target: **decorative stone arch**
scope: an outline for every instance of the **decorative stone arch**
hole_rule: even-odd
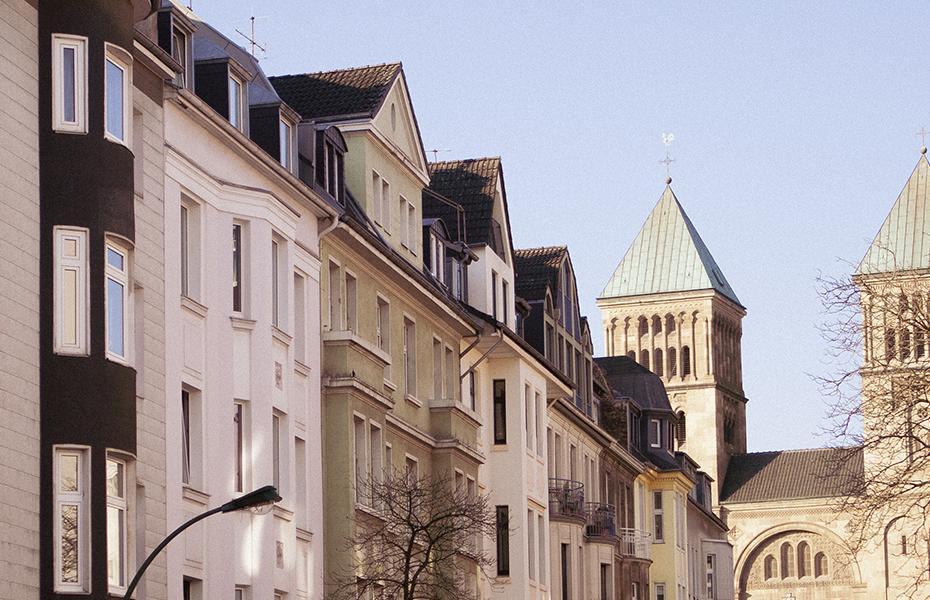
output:
[[[791,522],[772,527],[755,536],[740,553],[735,564],[736,590],[738,600],[781,600],[789,590],[800,600],[814,597],[814,588],[823,590],[826,586],[831,590],[830,597],[843,598],[853,598],[852,590],[861,586],[861,570],[854,557],[842,539],[832,531],[820,525],[800,522]],[[815,577],[816,567],[811,563],[811,572],[799,578],[796,551],[799,546],[809,549],[812,557],[822,555],[828,570],[824,577]],[[792,550],[793,576],[783,578],[782,547],[789,543]],[[774,564],[766,565],[766,558],[774,557]],[[774,577],[766,578],[766,574],[774,571]]]

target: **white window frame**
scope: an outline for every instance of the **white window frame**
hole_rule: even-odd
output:
[[[111,496],[107,489],[107,542],[109,542],[110,508],[121,511],[122,529],[120,542],[122,546],[122,552],[119,557],[120,571],[117,575],[117,579],[114,583],[113,575],[110,571],[110,548],[107,546],[107,563],[108,589],[110,593],[121,595],[125,592],[128,581],[127,576],[132,560],[132,545],[130,541],[130,528],[133,521],[130,514],[130,488],[129,483],[132,479],[130,475],[131,462],[115,452],[108,452],[106,459],[108,469],[110,462],[122,465],[122,485],[123,497]]]
[[[652,499],[653,497],[653,520],[652,525],[653,531],[654,543],[665,543],[665,533],[666,525],[664,517],[664,495],[662,490],[653,490]],[[661,527],[657,528],[656,526],[656,522],[661,523]],[[659,503],[656,503],[657,494],[659,499]],[[660,520],[656,520],[657,516]]]
[[[188,52],[188,48],[190,41],[190,36],[175,24],[171,29],[171,39],[172,57],[180,64],[182,68],[181,72],[176,75],[174,81],[181,87],[189,87],[190,84]],[[177,40],[181,41],[180,45]]]
[[[652,431],[655,435],[655,441],[650,441],[650,447],[655,448],[662,448],[662,424],[661,420],[657,419],[650,419],[649,426]]]
[[[230,71],[227,78],[227,96],[228,106],[227,110],[230,124],[240,131],[244,131],[244,120],[243,101],[245,85],[244,81]],[[233,118],[233,90],[234,88],[233,83],[237,84],[236,101],[236,118],[234,122]]]
[[[293,172],[294,138],[294,126],[288,119],[279,118],[279,160],[282,166],[290,172]]]
[[[655,585],[655,600],[667,600],[667,596],[665,583],[658,583],[658,581]]]
[[[104,70],[104,136],[107,140],[124,145],[128,148],[132,148],[131,142],[132,98],[131,92],[132,84],[132,58],[130,53],[118,46],[106,42],[105,47]],[[107,61],[123,71],[122,86],[122,116],[123,138],[119,138],[108,130],[108,122],[107,87],[106,66]]]
[[[391,230],[391,184],[382,177],[381,182],[382,189],[381,194],[381,203],[380,207],[381,213],[381,223],[384,230],[389,234]]]
[[[90,345],[89,316],[89,230],[85,228],[57,226],[54,229],[54,353],[66,355],[88,355]],[[64,297],[65,275],[68,271],[75,271],[75,304],[73,308],[75,316],[75,343],[68,343],[65,339],[65,312],[71,310]],[[64,244],[68,241],[74,241],[76,245],[76,256],[70,257],[65,255]]]
[[[382,179],[378,171],[372,170],[371,182],[372,184],[372,204],[370,212],[370,215],[377,224],[384,226],[381,221],[382,203],[383,203],[382,192]]]
[[[710,553],[706,555],[705,562],[706,567],[705,571],[706,579],[706,598],[709,600],[716,600],[716,569],[717,563],[715,554]]]
[[[416,322],[414,319],[405,313],[403,327],[403,360],[404,394],[406,399],[417,402],[416,386],[417,380],[417,359]],[[413,337],[412,341],[408,336],[408,324]]]
[[[105,270],[104,282],[105,294],[105,338],[106,358],[121,363],[128,364],[131,358],[130,335],[132,328],[132,314],[130,310],[131,302],[130,298],[132,290],[131,285],[131,252],[128,245],[108,235],[105,244],[104,260]],[[123,293],[121,298],[123,314],[122,333],[123,356],[111,350],[111,337],[113,333],[110,329],[109,314],[109,309],[111,301],[108,286],[109,279],[123,286]],[[111,250],[123,257],[124,270],[120,270],[108,262],[108,255]]]
[[[88,130],[87,125],[87,55],[88,37],[64,34],[52,34],[52,127],[55,132],[66,133],[86,134]],[[63,51],[67,48],[74,49],[74,121],[66,121],[64,113],[64,76]]]
[[[418,237],[417,233],[419,229],[417,225],[416,212],[416,208],[412,202],[404,198],[407,206],[407,219],[408,235],[409,239],[408,244],[408,248],[412,254],[417,255],[418,251]],[[402,220],[405,215],[401,215]]]
[[[90,479],[89,448],[85,446],[55,445],[53,450],[54,514],[53,518],[54,552],[54,591],[62,593],[91,593],[90,563],[91,536],[90,517],[91,496]],[[61,526],[62,505],[77,506],[78,524],[78,551],[77,582],[65,582],[61,580],[62,565]],[[60,489],[60,458],[65,455],[77,456],[78,472],[77,476],[78,490],[73,492],[65,492]]]

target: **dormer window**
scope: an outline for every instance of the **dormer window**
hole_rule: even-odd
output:
[[[445,247],[443,242],[435,232],[430,232],[430,271],[436,280],[444,285],[446,284],[445,275]]]
[[[662,434],[663,432],[662,421],[658,419],[650,419],[649,424],[649,444],[651,448],[662,448]]]
[[[293,125],[284,119],[279,120],[279,160],[282,166],[289,171],[293,170]]]
[[[315,167],[317,183],[339,203],[344,205],[344,155],[347,150],[345,140],[337,127],[329,126],[316,131],[316,163]],[[383,182],[378,174],[372,170],[373,199],[380,198],[379,194],[382,192]],[[371,214],[375,221],[381,223],[380,203],[376,203],[370,210]]]
[[[188,70],[188,37],[178,26],[172,27],[171,42],[171,56],[181,66],[181,70],[175,77],[174,81],[180,87],[187,87],[189,79]]]
[[[243,85],[242,81],[232,75],[228,76],[228,100],[229,104],[228,108],[229,122],[235,127],[241,131],[243,128]]]

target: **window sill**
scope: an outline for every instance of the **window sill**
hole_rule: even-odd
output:
[[[111,134],[105,131],[104,134],[104,139],[112,143],[120,145],[131,151],[130,145],[128,140],[122,140]]]
[[[294,512],[277,504],[275,504],[272,511],[275,517],[289,522],[293,520],[294,516]]]
[[[106,359],[107,360],[114,363],[119,364],[126,366],[131,366],[129,359],[115,354],[107,351],[105,355]]]
[[[253,320],[235,316],[230,316],[230,321],[233,329],[250,331],[253,330],[257,322]]]
[[[181,307],[186,309],[203,318],[205,318],[208,310],[207,307],[201,304],[192,298],[186,295],[181,295],[180,302]]]
[[[311,372],[311,367],[306,364],[302,361],[295,358],[294,361],[294,369],[295,373],[305,376],[309,376]]]
[[[405,394],[405,400],[418,407],[422,407],[423,403],[414,396],[409,394]]]
[[[210,495],[204,492],[198,490],[192,487],[188,484],[182,484],[182,498],[190,501],[205,507],[209,503]]]
[[[289,334],[275,325],[272,325],[272,329],[271,327],[273,337],[279,341],[287,345],[291,344],[294,338]]]
[[[383,378],[383,383],[384,387],[388,388],[391,392],[393,392],[397,390],[397,385],[389,379],[385,378],[384,380]]]

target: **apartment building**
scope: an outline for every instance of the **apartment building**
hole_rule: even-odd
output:
[[[158,41],[180,66],[165,105],[165,339],[166,433],[167,518],[169,529],[207,509],[265,484],[275,485],[283,499],[268,516],[242,512],[198,523],[167,549],[168,597],[196,600],[227,598],[323,598],[323,519],[318,507],[323,503],[321,440],[320,353],[320,231],[334,223],[339,213],[322,190],[299,177],[299,157],[308,151],[298,143],[298,114],[279,98],[254,58],[181,5],[168,3],[158,13]]]

